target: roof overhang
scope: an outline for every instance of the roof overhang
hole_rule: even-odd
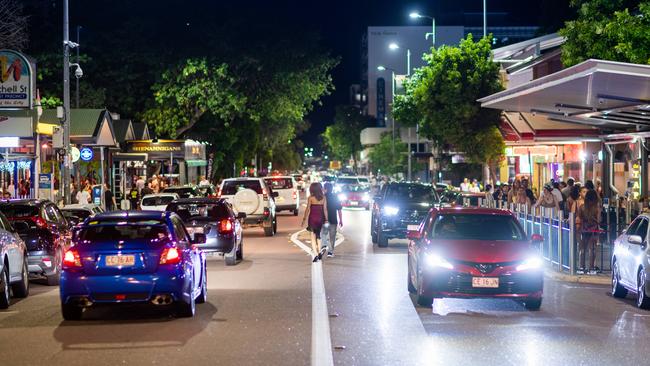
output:
[[[650,66],[598,60],[590,60],[547,76],[489,96],[479,99],[482,107],[498,109],[508,112],[525,112],[534,115],[540,114],[547,116],[550,121],[590,126],[605,130],[629,130],[650,129]]]

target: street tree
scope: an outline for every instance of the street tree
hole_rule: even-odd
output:
[[[393,176],[399,173],[405,173],[407,162],[407,144],[398,139],[394,141],[394,147],[391,133],[385,133],[381,136],[379,144],[375,145],[370,151],[368,158],[374,171],[378,174],[383,174]]]
[[[1,48],[22,51],[27,47],[29,39],[28,32],[28,17],[23,14],[23,6],[21,2],[14,0],[0,0],[0,44]]]
[[[360,141],[360,134],[363,129],[370,126],[370,119],[362,114],[358,107],[347,105],[336,106],[336,110],[333,124],[327,127],[325,131],[322,135],[324,143],[331,156],[337,160],[346,161],[351,158],[356,161],[357,155],[363,148]]]
[[[424,56],[427,65],[416,70],[411,78],[405,84],[405,95],[397,95],[394,107],[394,115],[396,120],[407,126],[419,124],[420,132],[440,146],[450,146],[459,151],[463,151],[470,162],[485,164],[494,164],[503,153],[503,139],[499,133],[495,133],[500,117],[500,110],[483,109],[476,99],[501,91],[502,87],[499,78],[499,65],[493,62],[490,41],[491,37],[486,37],[476,42],[470,33],[458,46],[443,46]]]
[[[650,64],[650,1],[610,0],[572,0],[571,5],[577,9],[578,17],[574,20],[566,22],[565,27],[558,32],[567,39],[562,48],[562,61],[567,68],[591,58],[633,63]]]

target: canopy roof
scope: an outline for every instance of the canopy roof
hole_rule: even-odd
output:
[[[605,131],[622,131],[650,129],[650,66],[598,60],[589,60],[575,66],[492,95],[479,99],[483,107],[503,110],[507,112],[526,112],[532,115],[546,115],[550,121],[569,123],[595,127]]]

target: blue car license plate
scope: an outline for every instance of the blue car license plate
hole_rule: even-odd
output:
[[[135,266],[135,255],[110,255],[105,257],[105,262],[106,266],[111,267],[120,267]]]

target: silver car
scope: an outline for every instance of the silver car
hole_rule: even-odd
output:
[[[16,230],[2,213],[0,213],[0,309],[5,309],[9,307],[10,303],[10,294],[13,293],[14,297],[22,298],[27,296],[29,292],[29,276],[27,260],[27,249],[25,243],[19,236]],[[27,225],[22,222],[16,225]]]
[[[650,253],[648,246],[648,232],[650,220],[650,215],[644,214],[637,217],[621,235],[615,240],[612,258],[612,296],[622,298],[626,296],[628,292],[634,292],[637,296],[637,307],[644,309],[650,309],[650,298],[648,297],[647,286],[649,279],[650,263],[649,259]]]

